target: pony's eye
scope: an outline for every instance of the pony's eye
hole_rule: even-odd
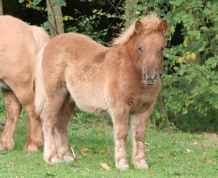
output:
[[[140,46],[138,46],[138,49],[141,53],[142,51],[142,47]]]
[[[162,53],[164,50],[165,46],[162,46],[160,50]]]

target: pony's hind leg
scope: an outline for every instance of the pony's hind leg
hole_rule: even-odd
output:
[[[75,161],[74,160],[74,159],[69,152],[69,148],[67,134],[67,127],[70,121],[72,113],[73,113],[75,107],[75,103],[70,99],[70,95],[68,95],[68,96],[65,100],[64,104],[63,104],[61,109],[59,113],[59,117],[56,124],[55,135],[55,139],[58,152],[58,157],[62,159],[67,162]]]
[[[28,90],[28,88],[24,90],[24,87],[23,90],[16,91],[16,95],[23,106],[25,110],[29,117],[28,124],[28,136],[27,141],[24,147],[24,151],[37,151],[41,148],[42,148],[44,143],[43,139],[42,126],[40,117],[37,116],[35,112],[34,99],[34,94],[31,89],[30,87]]]
[[[13,149],[14,145],[14,134],[19,116],[21,111],[22,107],[20,103],[15,95],[12,91],[2,91],[5,103],[7,119],[6,122],[3,132],[0,139],[0,150],[9,150]]]
[[[7,83],[13,91],[16,96],[18,100],[24,108],[29,118],[28,136],[26,144],[24,147],[24,151],[36,151],[43,146],[43,138],[41,120],[40,118],[36,116],[34,102],[34,94],[31,81],[28,80],[27,82],[20,81],[8,81]],[[17,76],[18,79],[22,78],[22,76]]]
[[[48,95],[45,95],[45,99],[44,106],[42,113],[41,112],[42,125],[44,136],[44,160],[49,164],[53,164],[61,161],[61,159],[58,154],[58,147],[62,147],[60,145],[64,143],[58,139],[62,139],[63,138],[57,138],[61,135],[60,132],[59,134],[61,125],[57,127],[58,124],[61,124],[59,120],[61,117],[61,112],[63,115],[62,109],[64,106],[65,100],[67,96],[67,92],[66,89],[60,88],[62,89],[58,89],[54,87],[57,91],[52,91],[52,94],[49,93],[51,91],[47,91]],[[68,123],[69,118],[68,117],[66,122]],[[63,127],[65,127],[65,124],[63,124]],[[64,135],[64,139],[66,139],[65,137]],[[63,150],[62,153],[64,152]]]
[[[121,107],[116,107],[116,109],[113,109],[115,110],[111,112],[111,116],[113,121],[114,132],[115,144],[115,160],[117,169],[124,170],[129,169],[129,164],[128,166],[126,155],[127,157],[126,150],[126,140],[128,133],[128,120],[129,110]]]
[[[133,143],[132,162],[136,169],[147,169],[148,167],[148,166],[145,160],[145,150],[144,145],[146,133],[147,122],[151,111],[153,106],[150,106],[146,111],[141,113],[132,115],[131,120],[132,129],[133,133]]]
[[[32,103],[27,106],[24,106],[25,109],[29,117],[28,126],[28,136],[27,141],[24,147],[24,151],[37,151],[41,148],[43,147],[44,143],[43,139],[42,126],[40,117],[37,117],[35,113],[35,109],[33,103]]]

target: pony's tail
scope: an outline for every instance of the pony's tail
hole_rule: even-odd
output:
[[[44,50],[45,47],[50,40],[50,36],[48,34],[43,28],[35,26],[29,26],[31,27],[32,35],[34,39],[36,46],[36,52],[37,54],[35,60],[35,65],[34,69],[33,82],[35,94],[35,111],[37,115],[41,115],[40,114],[42,111],[44,103],[44,88],[42,72],[42,68],[41,66],[42,62],[42,58]]]
[[[44,105],[44,86],[42,70],[42,58],[44,50],[43,48],[38,54],[36,59],[35,68],[35,76],[34,80],[35,100],[34,102],[35,106],[35,111],[37,115],[40,115],[41,111],[42,112]]]
[[[31,28],[32,34],[37,46],[37,53],[44,48],[49,41],[50,40],[50,36],[48,34],[43,28],[35,26],[30,26]]]

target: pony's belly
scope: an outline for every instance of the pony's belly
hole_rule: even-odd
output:
[[[108,115],[107,107],[106,103],[103,98],[102,96],[101,98],[99,94],[98,96],[95,94],[90,92],[89,94],[84,94],[80,93],[80,95],[77,95],[71,94],[73,101],[76,103],[77,107],[86,112],[93,114],[104,115]]]
[[[108,115],[108,113],[106,109],[96,107],[95,105],[95,107],[82,105],[78,104],[75,104],[79,107],[78,108],[86,112],[91,114],[104,115]]]
[[[99,105],[97,106],[98,105],[93,105],[89,103],[79,102],[75,101],[76,104],[78,108],[82,110],[91,114],[104,115],[108,115],[108,113],[107,109]]]

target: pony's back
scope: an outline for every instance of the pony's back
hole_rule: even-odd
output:
[[[32,73],[34,70],[34,65],[37,54],[47,43],[51,39],[47,33],[43,28],[29,25],[22,21],[18,19],[11,16],[0,16],[0,54],[1,52],[0,59],[0,78],[12,78],[17,77],[18,74],[26,73],[28,71]],[[10,75],[5,65],[13,65],[10,69],[14,71]],[[31,75],[27,77],[32,78]]]
[[[23,56],[27,55],[27,57],[33,59],[33,62],[34,61],[36,54],[46,45],[50,38],[46,31],[39,27],[29,25],[22,21],[18,19],[11,16],[5,15],[7,16],[0,16],[0,51],[2,55],[0,56],[4,56],[4,59],[0,59],[0,65],[2,60],[12,60],[16,63],[16,60],[20,60],[15,56]]]

